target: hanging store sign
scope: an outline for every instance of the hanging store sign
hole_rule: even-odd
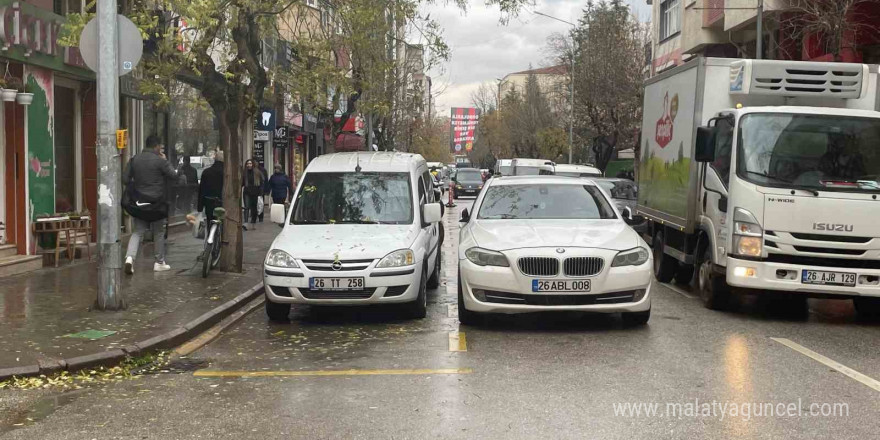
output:
[[[20,1],[0,0],[0,55],[11,60],[75,74],[81,77],[93,77],[86,66],[77,47],[62,47],[57,43],[61,28],[66,19],[51,12]]]

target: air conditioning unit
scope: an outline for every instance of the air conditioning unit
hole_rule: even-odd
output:
[[[772,95],[794,97],[831,97],[845,99],[858,99],[867,93],[867,86],[868,66],[863,64],[789,61],[768,60],[740,60],[731,64],[729,94]]]

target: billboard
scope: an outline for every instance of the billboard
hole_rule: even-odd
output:
[[[450,151],[454,154],[465,154],[472,151],[476,133],[476,128],[479,120],[480,110],[476,108],[452,108],[450,120],[451,128]]]

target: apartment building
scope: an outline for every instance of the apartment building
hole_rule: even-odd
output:
[[[653,75],[680,64],[695,56],[757,58],[758,24],[759,16],[761,25],[762,51],[759,58],[770,59],[809,60],[880,63],[880,39],[872,27],[880,18],[880,4],[867,2],[855,5],[844,17],[818,16],[801,7],[804,3],[793,0],[645,0],[652,8],[652,27],[649,71]],[[839,38],[808,31],[807,23],[822,21],[839,23],[842,30]]]

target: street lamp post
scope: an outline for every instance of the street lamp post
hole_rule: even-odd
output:
[[[569,137],[569,143],[568,162],[572,164],[573,158],[573,146],[574,100],[574,86],[575,58],[576,52],[574,47],[575,39],[573,36],[572,41],[571,54],[569,94],[570,105]],[[575,24],[565,20],[536,11],[534,11],[534,14],[548,18],[576,27]]]

